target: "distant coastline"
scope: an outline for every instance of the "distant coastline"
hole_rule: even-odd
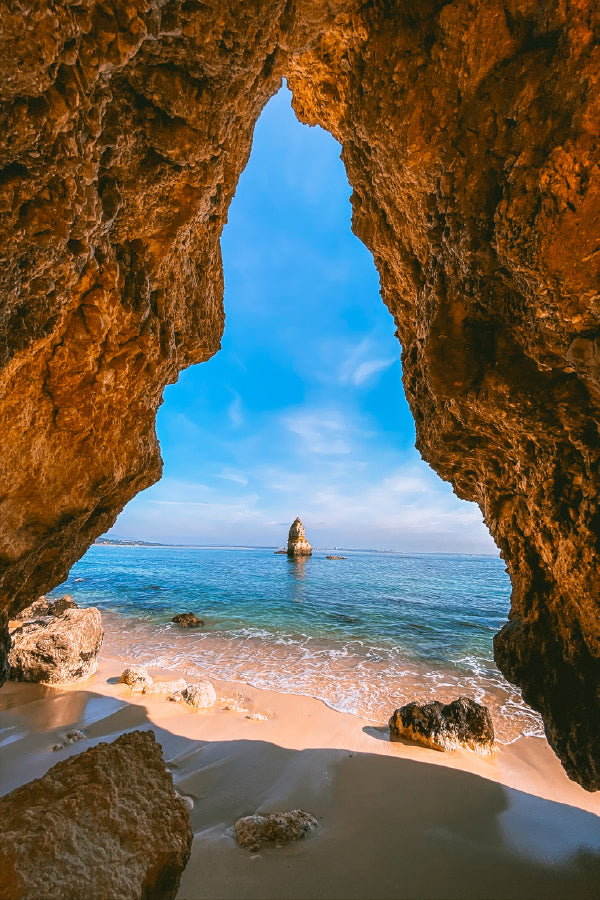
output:
[[[235,550],[263,550],[276,551],[284,548],[273,545],[234,545],[212,544],[188,544],[152,542],[136,539],[99,537],[92,546],[127,547],[186,549],[212,549]],[[392,554],[407,556],[454,556],[495,557],[499,554],[494,553],[455,551],[418,551],[391,549],[357,548],[351,548],[336,546],[314,546],[313,551],[319,552],[368,553],[381,554],[385,555]]]

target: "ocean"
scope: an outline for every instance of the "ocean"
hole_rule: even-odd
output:
[[[123,662],[180,670],[192,677],[207,676],[318,698],[335,709],[385,723],[395,708],[413,700],[439,699],[447,702],[463,694],[489,706],[499,743],[510,743],[522,735],[544,735],[540,717],[524,703],[518,690],[504,679],[493,662],[492,636],[506,622],[511,586],[502,561],[492,556],[387,553],[370,551],[316,551],[311,558],[294,560],[264,548],[196,548],[95,546],[72,569],[67,581],[51,593],[54,597],[68,592],[79,605],[100,607],[105,630],[104,654]],[[192,611],[206,622],[200,630],[185,629],[170,622],[175,613]],[[326,560],[327,552],[346,556],[343,560]]]

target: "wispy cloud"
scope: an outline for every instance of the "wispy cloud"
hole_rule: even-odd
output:
[[[248,483],[248,477],[241,472],[233,469],[223,469],[219,474],[219,478],[226,480],[246,486]]]
[[[236,428],[240,428],[244,423],[244,417],[242,411],[242,401],[240,395],[234,391],[234,398],[231,402],[228,409],[228,414],[231,424]]]
[[[341,364],[339,370],[339,382],[343,385],[351,384],[358,387],[366,383],[376,375],[388,369],[395,363],[399,361],[399,354],[382,356],[377,351],[377,342],[370,337],[365,337],[357,344],[348,349],[346,357]]]
[[[311,454],[328,455],[350,454],[351,447],[346,423],[338,410],[321,410],[312,412],[304,411],[282,417],[282,422],[288,430],[302,439],[305,451]]]

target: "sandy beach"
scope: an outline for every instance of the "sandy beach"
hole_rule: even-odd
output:
[[[216,681],[218,701],[213,710],[197,712],[154,695],[135,694],[117,681],[123,663],[103,658],[98,673],[82,684],[61,688],[8,682],[0,691],[3,729],[0,735],[1,794],[37,777],[64,758],[131,729],[154,729],[178,791],[190,799],[194,843],[191,858],[181,882],[179,898],[400,898],[597,897],[600,874],[600,799],[569,781],[543,738],[524,738],[484,758],[465,751],[441,753],[406,743],[390,742],[384,725],[333,711],[318,700]],[[236,846],[232,825],[242,815],[296,809],[311,811],[320,826],[309,839],[283,848],[268,848],[255,855]],[[85,738],[58,751],[52,749],[73,727],[83,730]],[[173,679],[178,673],[149,670],[155,678]]]

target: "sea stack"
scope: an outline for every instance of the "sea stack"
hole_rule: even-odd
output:
[[[299,517],[297,517],[291,526],[289,532],[287,553],[289,557],[298,556],[310,556],[312,553],[312,548],[306,539],[304,528]]]

